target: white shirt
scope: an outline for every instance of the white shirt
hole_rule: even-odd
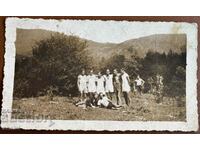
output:
[[[109,99],[105,96],[101,99],[99,99],[98,104],[97,102],[98,106],[102,106],[101,105],[105,107],[107,107],[109,104]]]
[[[144,81],[144,80],[140,78],[135,80],[136,84],[136,86],[140,86],[143,85]]]

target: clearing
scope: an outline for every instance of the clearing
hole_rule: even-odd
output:
[[[171,98],[164,97],[162,103],[156,103],[155,98],[152,94],[144,94],[141,96],[135,96],[131,95],[131,105],[128,107],[122,108],[119,110],[111,110],[103,108],[89,108],[85,110],[80,107],[76,107],[74,104],[75,101],[77,101],[77,97],[72,98],[68,97],[54,96],[53,101],[49,101],[47,96],[29,98],[15,99],[13,102],[13,109],[12,118],[19,119],[40,119],[42,118],[56,120],[102,120],[125,121],[186,121],[186,117],[185,98],[183,98],[182,104],[176,100]],[[121,101],[124,101],[123,97]]]

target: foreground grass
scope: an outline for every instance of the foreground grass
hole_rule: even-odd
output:
[[[41,97],[29,98],[18,99],[13,101],[13,110],[12,117],[16,119],[38,119],[42,118],[57,120],[104,120],[127,121],[186,121],[186,115],[185,104],[180,105],[175,99],[164,98],[162,103],[157,104],[155,100],[154,96],[149,94],[144,94],[141,96],[131,96],[131,104],[129,107],[123,108],[119,110],[110,110],[103,108],[89,108],[85,110],[79,107],[76,107],[73,103],[78,100],[75,98],[61,97],[57,96],[53,98],[53,101],[49,101],[46,96]]]

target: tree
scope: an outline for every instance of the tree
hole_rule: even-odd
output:
[[[84,50],[87,46],[86,42],[75,36],[68,36],[60,33],[54,35],[47,39],[42,40],[36,43],[33,48],[33,55],[31,59],[32,61],[27,64],[19,70],[24,70],[31,64],[32,67],[28,69],[25,79],[28,83],[29,88],[33,88],[29,92],[21,96],[35,96],[39,93],[46,94],[48,90],[53,88],[57,89],[57,94],[66,95],[72,94],[72,95],[77,93],[77,88],[76,83],[78,74],[82,71],[80,70],[88,67],[89,58],[85,54]],[[23,78],[21,75],[16,78]],[[25,87],[21,86],[22,91]],[[20,89],[17,86],[16,89]]]
[[[108,69],[113,70],[114,69],[118,69],[118,70],[122,68],[124,68],[125,56],[123,55],[115,55],[109,59],[106,64],[104,70],[108,68]]]

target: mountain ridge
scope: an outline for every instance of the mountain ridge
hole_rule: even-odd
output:
[[[102,43],[89,40],[82,38],[80,39],[85,40],[86,40],[88,44],[88,46],[85,50],[88,54],[90,56],[98,63],[103,59],[101,58],[108,59],[115,55],[123,55],[128,58],[132,55],[138,55],[138,57],[145,57],[145,55],[149,52],[167,53],[171,50],[176,53],[180,53],[184,51],[184,47],[186,47],[186,41],[187,39],[186,34],[153,34],[155,35],[151,35],[137,38],[133,39],[130,39],[120,43]],[[57,32],[39,29],[17,29],[17,36],[15,44],[16,44],[16,53],[20,55],[29,56],[33,55],[32,54],[32,47],[34,46],[35,42],[37,42],[44,39],[49,37]]]

